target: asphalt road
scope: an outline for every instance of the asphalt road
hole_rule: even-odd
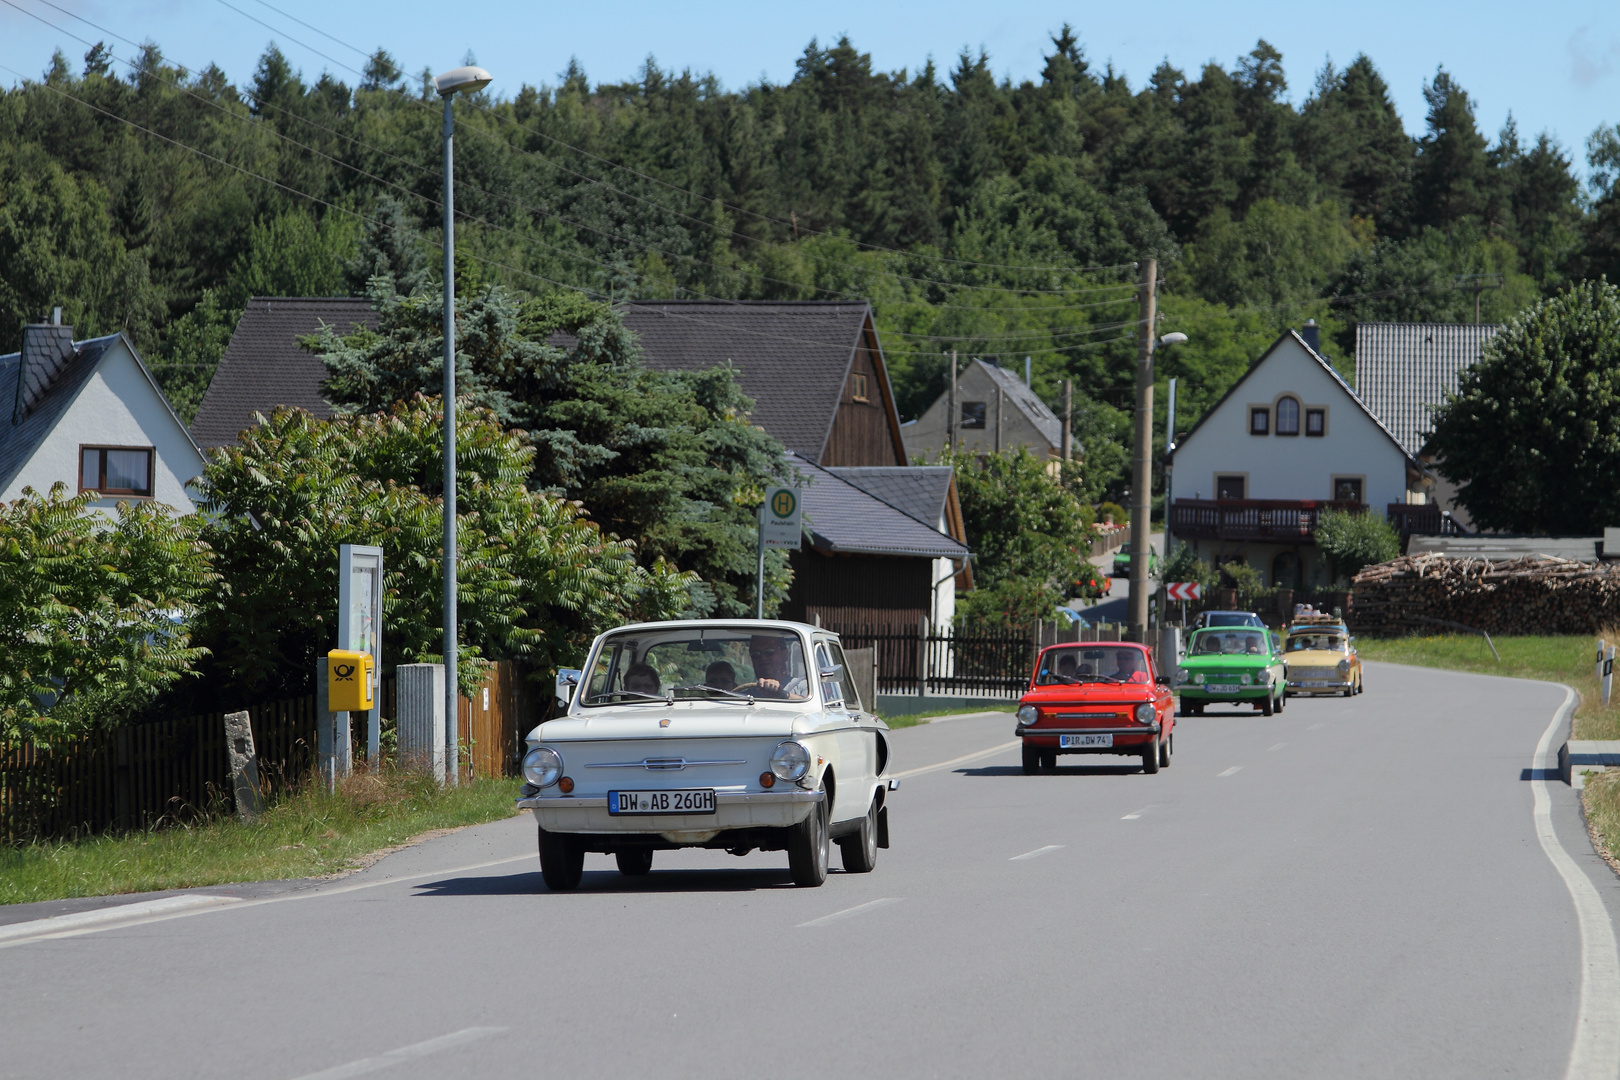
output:
[[[590,856],[580,892],[548,895],[538,873],[531,820],[520,817],[426,842],[341,881],[244,891],[224,904],[36,939],[18,921],[0,928],[0,1077],[286,1078],[360,1076],[733,1077],[781,1071],[795,1075],[1198,1077],[1563,1077],[1582,1008],[1601,1020],[1619,990],[1590,972],[1571,891],[1537,838],[1532,755],[1565,695],[1547,685],[1368,664],[1366,694],[1353,700],[1297,700],[1271,719],[1246,710],[1185,720],[1171,768],[1149,777],[1119,758],[1075,759],[1056,776],[1022,777],[1007,715],[952,719],[894,734],[897,770],[953,763],[908,777],[892,802],[894,844],[870,876],[834,874],[820,890],[791,887],[782,854],[662,853],[648,878],[622,879],[605,856]],[[1602,919],[1620,908],[1620,880],[1590,851],[1571,791],[1549,782],[1551,823]],[[1581,1060],[1615,1075],[1600,1037]]]

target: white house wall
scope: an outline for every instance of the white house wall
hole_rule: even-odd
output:
[[[90,378],[0,498],[8,502],[20,497],[25,486],[46,494],[54,483],[65,482],[71,495],[78,492],[80,447],[86,445],[154,448],[153,499],[185,513],[197,508],[185,484],[203,472],[204,460],[155,387],[140,368],[123,339],[111,344]],[[94,505],[111,510],[129,495],[99,499]]]
[[[1363,501],[1381,515],[1387,503],[1407,501],[1407,460],[1399,448],[1295,339],[1289,337],[1187,438],[1174,457],[1174,498],[1214,498],[1216,475],[1247,475],[1245,496],[1251,499],[1332,500],[1335,476],[1363,477]],[[1275,435],[1275,403],[1285,395],[1295,396],[1300,402],[1300,435]],[[1249,435],[1249,409],[1257,405],[1271,408],[1270,435]],[[1326,435],[1314,438],[1303,433],[1306,409],[1326,408]]]

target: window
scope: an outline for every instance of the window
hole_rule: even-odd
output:
[[[1224,475],[1216,477],[1216,499],[1245,499],[1246,477],[1242,475]]]
[[[1267,435],[1269,431],[1270,411],[1265,407],[1250,408],[1250,435]]]
[[[1333,482],[1333,497],[1335,501],[1363,502],[1363,480],[1359,477],[1334,477]]]
[[[986,425],[986,418],[987,410],[985,402],[963,402],[961,408],[961,421],[960,426],[964,429],[984,429]]]
[[[1299,432],[1299,404],[1297,400],[1291,397],[1283,397],[1276,403],[1276,435],[1281,436],[1297,436]]]
[[[1325,410],[1318,408],[1306,409],[1305,418],[1305,433],[1307,437],[1321,437],[1325,435]]]
[[[147,497],[152,496],[152,466],[153,450],[149,448],[105,447],[81,447],[81,472],[79,484],[81,491],[91,490],[110,495],[125,495]]]
[[[869,400],[868,393],[868,375],[864,373],[854,373],[852,377],[851,396],[854,401],[865,402]]]

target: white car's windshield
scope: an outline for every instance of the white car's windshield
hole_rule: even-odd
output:
[[[802,701],[810,695],[801,640],[790,631],[728,626],[690,627],[625,631],[607,636],[587,677],[582,704],[587,707],[675,699],[745,700],[754,699]]]

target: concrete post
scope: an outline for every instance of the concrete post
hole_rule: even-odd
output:
[[[919,616],[919,631],[917,657],[917,696],[921,698],[927,696],[927,682],[929,670],[929,656],[928,658],[930,628],[928,616]]]
[[[441,786],[446,780],[445,668],[440,664],[410,664],[397,666],[396,698],[397,702],[397,762],[400,769],[428,771]]]
[[[247,821],[262,815],[264,809],[257,765],[256,750],[248,711],[239,711],[224,714],[226,747],[231,770],[236,811],[240,820]]]

